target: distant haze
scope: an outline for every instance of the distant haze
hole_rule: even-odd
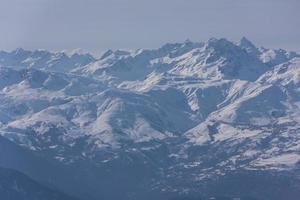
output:
[[[295,0],[0,0],[0,49],[11,50],[20,47],[28,49],[41,49],[59,50],[81,48],[94,52],[99,52],[109,49],[122,49],[155,48],[167,42],[179,42],[189,39],[193,41],[204,41],[212,37],[224,37],[235,41],[245,36],[251,40],[257,45],[275,48],[283,48],[300,52],[300,0]]]

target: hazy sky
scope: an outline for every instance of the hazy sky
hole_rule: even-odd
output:
[[[300,0],[0,0],[0,49],[9,50],[19,47],[30,49],[40,48],[44,49],[57,50],[80,48],[97,52],[109,49],[121,48],[125,49],[148,48],[155,48],[166,42],[181,42],[188,38],[194,41],[204,41],[212,37],[224,37],[236,41],[244,35],[260,46],[284,48],[300,52]]]

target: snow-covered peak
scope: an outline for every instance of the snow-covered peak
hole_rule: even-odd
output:
[[[218,79],[223,78],[230,79],[235,78],[255,81],[263,72],[267,70],[265,64],[261,62],[258,56],[249,53],[239,46],[225,39],[217,39],[213,38],[204,43],[196,43],[188,40],[182,43],[168,43],[157,49],[142,49],[135,51],[108,51],[97,61],[83,67],[79,67],[72,72],[82,74],[87,74],[92,76],[105,77],[110,77],[118,83],[125,81],[132,81],[144,79],[150,74],[154,72],[159,73],[167,73],[176,75],[191,76],[196,76],[208,79]]]
[[[51,52],[44,50],[39,50],[31,51],[20,48],[10,52],[6,52],[2,51],[0,54],[0,66],[18,68],[30,68],[45,69],[50,71],[67,72],[77,67],[86,65],[97,60],[90,54],[80,54],[78,53],[68,54],[64,52]]]

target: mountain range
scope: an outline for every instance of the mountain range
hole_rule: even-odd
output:
[[[87,53],[67,54],[63,52],[51,52],[44,50],[29,51],[20,48],[10,52],[0,50],[0,166],[11,169],[0,170],[0,175],[13,174],[27,180],[32,187],[28,192],[36,191],[47,199],[57,199],[53,196],[59,191],[82,200],[115,199],[133,200],[138,199],[251,199],[255,200],[274,199],[283,199],[296,200],[300,195],[300,55],[294,52],[257,47],[245,37],[238,42],[212,38],[205,42],[192,42],[188,40],[182,43],[169,43],[157,49],[121,50],[108,50],[99,59]],[[0,184],[7,185],[2,181],[12,182],[1,178]],[[19,171],[11,173],[4,170]],[[0,185],[0,193],[4,188]]]

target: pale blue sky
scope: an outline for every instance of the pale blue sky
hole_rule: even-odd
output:
[[[109,49],[121,48],[125,49],[148,48],[155,48],[167,42],[181,42],[188,38],[194,41],[204,41],[212,37],[225,37],[231,40],[237,40],[243,36],[247,37],[259,46],[284,48],[300,52],[300,0],[0,0],[0,49],[9,50],[19,47],[30,49],[40,48],[54,50],[81,48],[97,52]]]

